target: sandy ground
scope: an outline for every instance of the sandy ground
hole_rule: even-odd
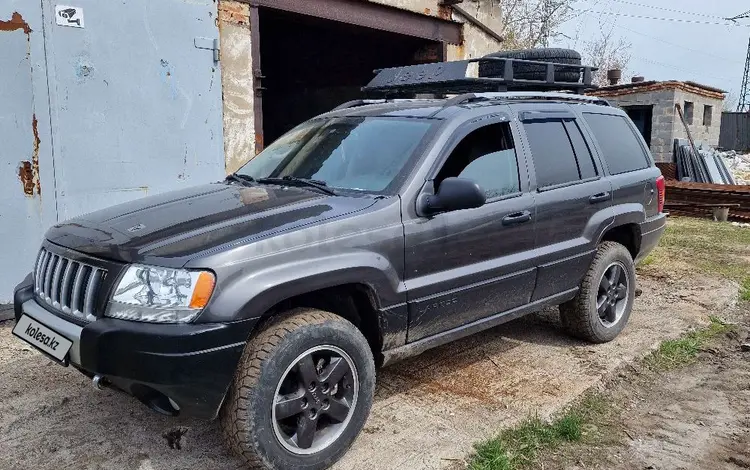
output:
[[[740,345],[750,333],[750,309],[746,305],[737,318],[729,318],[738,324],[738,330],[729,333],[705,347],[696,364],[664,373],[635,368],[626,368],[605,385],[601,400],[613,407],[615,417],[599,424],[598,434],[603,435],[603,442],[595,445],[571,445],[541,459],[535,468],[549,470],[555,469],[578,470],[678,469],[695,470],[733,470],[750,469],[750,351],[743,351]]]
[[[707,278],[688,272],[639,279],[643,294],[637,301],[630,324],[616,342],[594,346],[568,339],[560,329],[554,311],[520,320],[438,349],[380,371],[374,407],[363,433],[336,469],[437,469],[454,465],[469,454],[475,442],[532,413],[548,415],[561,408],[622,365],[646,354],[665,339],[676,337],[690,326],[706,323],[707,314],[719,314],[736,302],[737,286],[729,282]],[[222,446],[217,424],[156,415],[129,397],[114,391],[95,391],[87,379],[72,369],[61,368],[11,336],[12,321],[0,325],[0,469],[129,469],[150,470],[196,468],[229,469],[242,467]],[[175,426],[187,427],[181,450],[170,449],[162,434]]]

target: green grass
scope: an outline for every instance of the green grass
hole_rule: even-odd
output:
[[[711,324],[707,327],[693,331],[676,340],[670,340],[663,342],[657,350],[649,356],[644,359],[644,363],[653,369],[668,370],[684,366],[695,362],[699,352],[704,347],[707,342],[716,337],[732,330],[732,326],[725,323],[717,317],[711,316],[710,318]]]
[[[705,273],[719,275],[738,282],[743,282],[750,271],[750,228],[736,227],[728,223],[719,223],[709,220],[675,217],[669,220],[667,229],[658,246],[639,266],[657,270],[660,263],[667,263],[671,260],[679,260],[689,263]]]
[[[741,300],[746,301],[750,301],[750,277],[746,277],[743,281],[740,287],[740,296]]]
[[[475,453],[469,465],[470,470],[514,470],[523,468],[535,462],[537,454],[543,450],[554,448],[565,442],[576,442],[582,440],[585,415],[576,407],[570,409],[550,422],[543,421],[538,417],[530,417],[514,427],[503,431],[498,437],[489,440],[475,446]]]

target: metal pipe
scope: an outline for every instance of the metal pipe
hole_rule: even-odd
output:
[[[504,38],[485,24],[459,6],[453,5],[451,8],[458,13],[475,26],[499,42],[503,42]]]

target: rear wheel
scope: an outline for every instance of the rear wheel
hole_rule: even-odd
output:
[[[562,323],[573,336],[596,343],[609,342],[616,338],[625,327],[629,319],[635,296],[635,269],[631,255],[625,247],[615,242],[604,242],[598,248],[590,268],[581,284],[579,292],[574,299],[560,306]]]
[[[222,427],[229,446],[252,468],[284,469],[288,468],[321,469],[329,467],[344,454],[362,429],[371,407],[374,390],[375,368],[369,345],[357,328],[345,319],[331,313],[312,309],[295,309],[268,326],[248,343],[221,414]]]

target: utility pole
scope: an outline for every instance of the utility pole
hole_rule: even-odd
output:
[[[744,71],[744,75],[739,99],[737,112],[750,112],[750,42],[749,42],[746,62]]]
[[[740,94],[738,105],[737,112],[750,112],[750,42],[749,40],[747,55]],[[737,20],[742,19],[750,18],[750,11],[744,13],[731,18],[726,18],[730,21],[736,22]]]

